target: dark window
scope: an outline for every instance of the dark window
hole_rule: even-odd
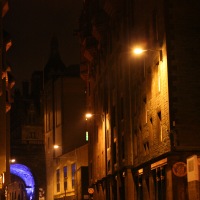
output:
[[[57,169],[56,172],[56,178],[57,188],[57,192],[60,192],[60,169]]]
[[[63,169],[64,185],[64,190],[67,190],[67,181],[68,175],[67,177],[68,173],[67,166],[64,166]]]
[[[76,168],[76,164],[75,163],[71,165],[72,175],[72,188],[75,188],[75,178]]]

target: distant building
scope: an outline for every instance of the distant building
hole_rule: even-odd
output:
[[[83,6],[83,10],[80,17],[79,33],[81,45],[81,76],[87,83],[87,109],[94,115],[88,122],[89,140],[88,144],[89,158],[89,179],[90,187],[94,189],[93,198],[97,200],[115,199],[120,200],[152,199],[159,200],[170,200],[181,199],[188,200],[200,199],[200,189],[199,169],[200,139],[199,135],[200,131],[200,108],[199,104],[200,98],[200,63],[199,54],[200,28],[199,16],[200,2],[196,0],[191,2],[171,0],[161,1],[118,0],[114,1],[85,0]],[[144,50],[142,55],[132,55],[132,48],[140,47]]]
[[[34,193],[28,195],[32,195],[32,199],[38,199],[40,189],[46,190],[45,152],[44,149],[44,138],[43,105],[41,101],[41,95],[43,91],[43,71],[36,71],[32,73],[31,81],[31,85],[28,81],[24,81],[22,85],[22,92],[16,89],[14,95],[14,102],[12,106],[11,113],[11,136],[10,140],[11,146],[11,158],[15,160],[17,174],[11,174],[11,182],[9,185],[8,195],[12,195],[15,191],[17,183],[15,177],[18,176],[18,180],[24,181],[24,177],[18,172],[23,169],[25,175],[27,170],[32,174],[35,184],[30,186],[34,188]],[[24,187],[31,187],[26,183]],[[20,181],[18,185],[21,185]]]
[[[80,70],[79,65],[73,65],[66,68],[61,60],[58,49],[58,42],[55,36],[51,44],[51,52],[50,57],[44,69],[44,95],[43,99],[44,105],[44,123],[45,145],[46,162],[47,188],[46,199],[60,199],[66,197],[69,199],[73,199],[76,195],[77,190],[75,185],[78,181],[74,176],[79,168],[87,166],[87,142],[85,138],[85,121],[84,117],[85,109],[85,83],[80,77]],[[54,145],[57,145],[58,149],[54,149]],[[65,174],[66,167],[69,174]],[[64,181],[63,176],[67,176]],[[68,184],[67,188],[64,184]],[[68,157],[72,154],[72,157]]]
[[[89,199],[88,192],[88,145],[86,144],[73,150],[58,157],[54,157],[54,167],[53,165],[54,173],[54,198],[55,200],[62,199],[75,199],[80,200],[84,199],[85,195],[85,199]]]

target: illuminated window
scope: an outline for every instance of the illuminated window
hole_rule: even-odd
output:
[[[75,186],[75,176],[76,168],[76,164],[75,163],[71,165],[72,179],[72,187],[74,190]]]
[[[86,131],[86,141],[88,141],[88,131]]]

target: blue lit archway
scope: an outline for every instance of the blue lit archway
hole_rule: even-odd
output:
[[[11,164],[10,167],[10,173],[15,175],[19,177],[24,181],[26,188],[27,195],[28,195],[30,200],[32,200],[34,195],[35,189],[35,183],[34,178],[32,174],[30,169],[26,166],[21,164]]]

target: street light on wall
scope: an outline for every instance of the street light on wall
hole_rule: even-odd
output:
[[[56,149],[58,149],[60,146],[56,144],[54,144],[53,148]]]
[[[15,157],[14,159],[13,157],[11,160],[10,158],[10,163],[15,163],[16,161]]]
[[[163,61],[163,54],[161,49],[156,50],[158,49],[147,49],[135,48],[134,50],[133,48],[133,53],[138,55],[148,51],[159,52],[160,61]]]
[[[96,113],[98,114],[86,113],[85,116],[86,120],[87,120],[93,117],[94,116],[101,116],[102,120],[104,116],[103,114],[100,114]]]
[[[86,120],[91,118],[92,116],[92,114],[91,113],[87,113],[85,114]]]

